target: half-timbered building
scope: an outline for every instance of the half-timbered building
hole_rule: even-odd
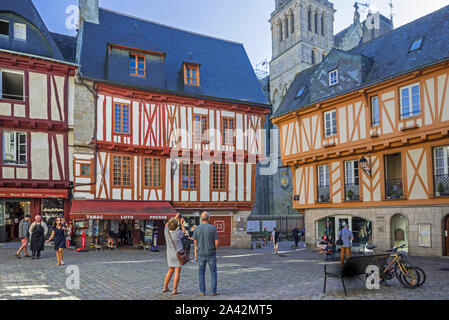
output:
[[[309,243],[326,233],[335,241],[336,233],[343,224],[349,224],[355,235],[354,245],[372,243],[383,249],[404,244],[411,254],[449,255],[449,136],[449,52],[448,23],[449,6],[348,51],[333,49],[323,62],[303,72],[296,77],[273,120],[280,129],[282,162],[291,168],[293,176],[293,206],[305,213],[306,235]]]
[[[25,0],[21,1],[5,0],[0,3],[0,145],[1,152],[0,163],[0,242],[18,239],[18,223],[27,213],[33,217],[40,213],[47,221],[56,215],[68,214],[69,174],[68,135],[68,111],[73,101],[74,76],[76,67],[66,55],[66,38],[48,31],[31,1]]]
[[[81,27],[78,40],[78,61],[82,67],[76,87],[74,144],[72,149],[73,163],[74,198],[71,215],[73,219],[87,221],[84,225],[88,230],[91,224],[100,231],[113,229],[114,224],[110,220],[121,220],[119,230],[142,230],[134,233],[133,244],[143,241],[142,234],[147,225],[157,228],[161,236],[164,221],[177,211],[183,214],[190,227],[199,223],[199,213],[205,209],[211,212],[212,220],[219,232],[221,244],[225,246],[249,246],[250,239],[246,232],[246,219],[253,206],[256,162],[263,153],[264,145],[262,131],[266,116],[270,110],[242,44],[201,35],[99,8],[98,1],[81,1]]]

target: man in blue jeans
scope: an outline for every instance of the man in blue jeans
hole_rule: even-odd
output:
[[[209,224],[210,220],[210,216],[208,212],[202,212],[201,217],[201,223],[195,230],[193,237],[195,245],[197,249],[199,266],[199,279],[200,295],[204,296],[206,291],[205,278],[206,266],[208,263],[211,274],[211,295],[214,296],[218,295],[217,290],[217,265],[216,250],[219,244],[218,235],[216,228]]]

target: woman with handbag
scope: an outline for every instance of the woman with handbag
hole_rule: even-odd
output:
[[[182,265],[188,261],[182,247],[182,239],[186,233],[183,222],[185,220],[177,214],[175,218],[171,218],[166,225],[165,230],[165,237],[166,241],[167,253],[168,271],[165,278],[164,287],[162,292],[169,292],[168,286],[174,273],[173,294],[174,295],[180,294],[177,289],[180,278]],[[182,230],[179,230],[179,225]]]

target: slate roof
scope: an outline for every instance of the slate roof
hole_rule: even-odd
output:
[[[439,10],[383,35],[376,39],[361,45],[348,52],[354,56],[352,60],[344,51],[333,49],[323,62],[299,74],[292,83],[283,101],[275,113],[274,118],[352,91],[378,83],[449,59],[449,9],[449,5]],[[323,82],[313,80],[337,67],[339,71],[339,84],[333,87],[323,88]],[[424,38],[422,46],[420,50],[409,52],[412,42],[420,38]],[[296,95],[300,87],[305,87],[303,95],[297,99]]]
[[[28,36],[26,41],[14,40],[11,34],[9,38],[1,37],[0,42],[0,49],[4,49],[12,51],[20,52],[58,60],[65,61],[64,57],[59,48],[56,44],[51,34],[48,30],[40,15],[31,0],[0,0],[0,15],[10,21],[10,26],[15,21],[22,23],[31,24],[35,28],[29,27],[27,29]],[[12,30],[12,25],[9,29]]]
[[[67,62],[70,62],[75,63],[76,61],[76,37],[71,36],[57,33],[51,33],[52,36],[55,42],[59,48],[64,58]]]
[[[121,85],[205,98],[236,101],[242,103],[253,104],[269,107],[267,98],[263,94],[261,87],[242,44],[223,40],[182,30],[100,8],[99,17],[100,24],[85,22],[82,29],[81,45],[78,62],[81,66],[81,75],[88,78]],[[119,58],[107,53],[108,43],[167,53],[165,60],[162,66],[155,65],[149,69],[147,81],[130,76],[128,71],[129,61],[124,64]],[[190,61],[201,64],[200,72],[201,88],[184,86],[181,71],[183,63]]]

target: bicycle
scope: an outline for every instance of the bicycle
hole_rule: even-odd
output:
[[[424,271],[420,268],[411,265],[407,260],[404,252],[399,250],[405,247],[405,244],[399,247],[394,247],[386,252],[391,252],[390,258],[392,258],[386,265],[385,269],[380,273],[381,281],[385,282],[394,278],[395,277],[405,286],[414,289],[418,287],[424,283],[425,279],[425,275]],[[423,281],[421,281],[421,275],[423,275]]]

